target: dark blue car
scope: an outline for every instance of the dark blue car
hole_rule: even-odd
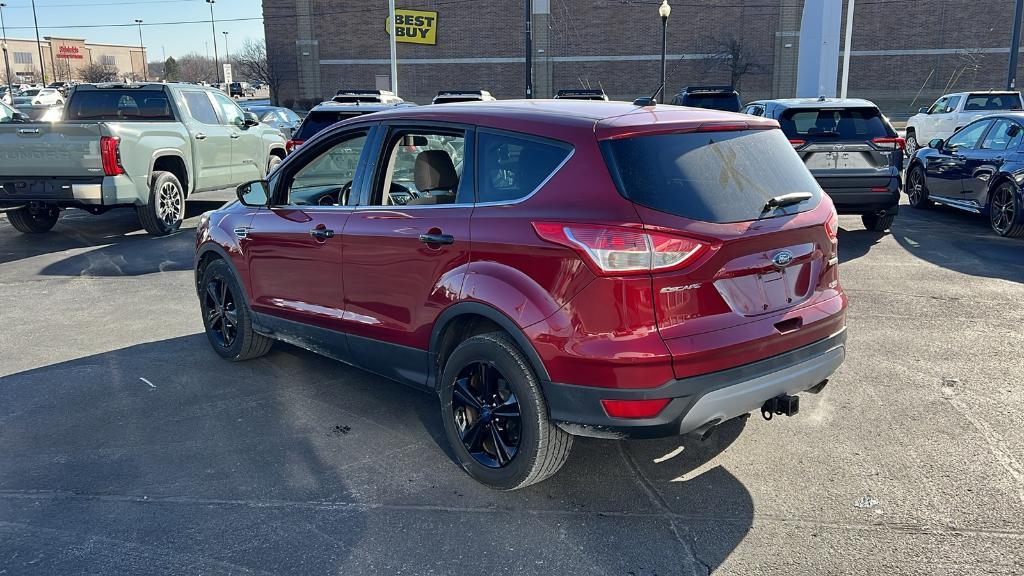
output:
[[[928,143],[928,147],[917,151],[909,164],[906,189],[911,205],[916,208],[927,208],[937,202],[970,212],[987,215],[992,229],[1001,236],[1024,237],[1024,199],[1018,182],[1024,180],[1024,113],[1007,113],[983,117],[963,127],[946,140],[936,139]]]

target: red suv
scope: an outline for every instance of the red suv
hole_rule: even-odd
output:
[[[342,122],[315,136],[264,180],[239,186],[239,201],[202,217],[198,231],[195,276],[207,335],[216,352],[232,361],[258,357],[278,339],[438,394],[445,431],[462,466],[475,479],[497,489],[517,489],[553,475],[566,461],[574,435],[614,438],[703,433],[723,422],[761,408],[764,415],[796,412],[796,392],[817,391],[844,360],[846,298],[837,279],[837,214],[775,121],[710,110],[581,101],[498,101],[396,109]]]

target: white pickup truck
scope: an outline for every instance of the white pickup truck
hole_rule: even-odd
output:
[[[935,139],[948,139],[953,133],[972,121],[982,116],[1024,108],[1020,92],[1010,91],[984,91],[955,93],[942,96],[929,107],[921,107],[918,113],[909,119],[906,126],[906,154],[912,157],[918,149]]]

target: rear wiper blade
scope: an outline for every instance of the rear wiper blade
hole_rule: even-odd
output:
[[[794,192],[773,197],[768,200],[762,210],[762,213],[781,207],[798,204],[811,199],[813,195],[807,192]]]

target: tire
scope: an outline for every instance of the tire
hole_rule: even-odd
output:
[[[888,214],[884,216],[880,216],[876,214],[866,214],[861,216],[864,227],[869,230],[881,232],[889,230],[894,222],[895,216],[894,214]]]
[[[907,157],[913,157],[919,148],[919,146],[916,137],[916,133],[911,130],[907,131],[905,141],[905,152]]]
[[[229,265],[223,260],[217,259],[206,266],[201,280],[199,296],[204,326],[210,344],[221,357],[234,361],[248,360],[265,355],[271,348],[273,340],[253,330],[251,313],[246,305],[242,290]]]
[[[910,205],[917,209],[926,209],[932,207],[933,203],[929,199],[924,170],[920,165],[915,165],[910,171],[908,175],[906,189]]]
[[[550,422],[545,401],[537,378],[525,357],[508,335],[499,331],[470,337],[457,346],[445,364],[440,385],[441,411],[446,436],[459,463],[472,478],[489,487],[500,490],[515,490],[541,481],[556,473],[567,461],[573,437]],[[468,446],[476,446],[480,449],[472,451]]]
[[[281,158],[275,155],[271,155],[269,159],[268,158],[268,163],[266,173],[268,176],[273,170],[275,168],[282,162]]]
[[[58,208],[48,206],[34,212],[28,206],[14,210],[7,211],[6,214],[13,227],[20,232],[28,234],[36,234],[48,232],[54,227],[59,218],[60,211]]]
[[[176,232],[181,226],[185,213],[185,194],[180,182],[173,173],[162,171],[154,171],[151,178],[150,194],[147,205],[137,207],[140,223],[149,234],[155,236],[165,236]]]
[[[1024,237],[1024,210],[1022,210],[1019,191],[1012,183],[1007,181],[1002,183],[992,192],[989,203],[989,219],[990,225],[995,232],[1001,236],[1013,238]]]

